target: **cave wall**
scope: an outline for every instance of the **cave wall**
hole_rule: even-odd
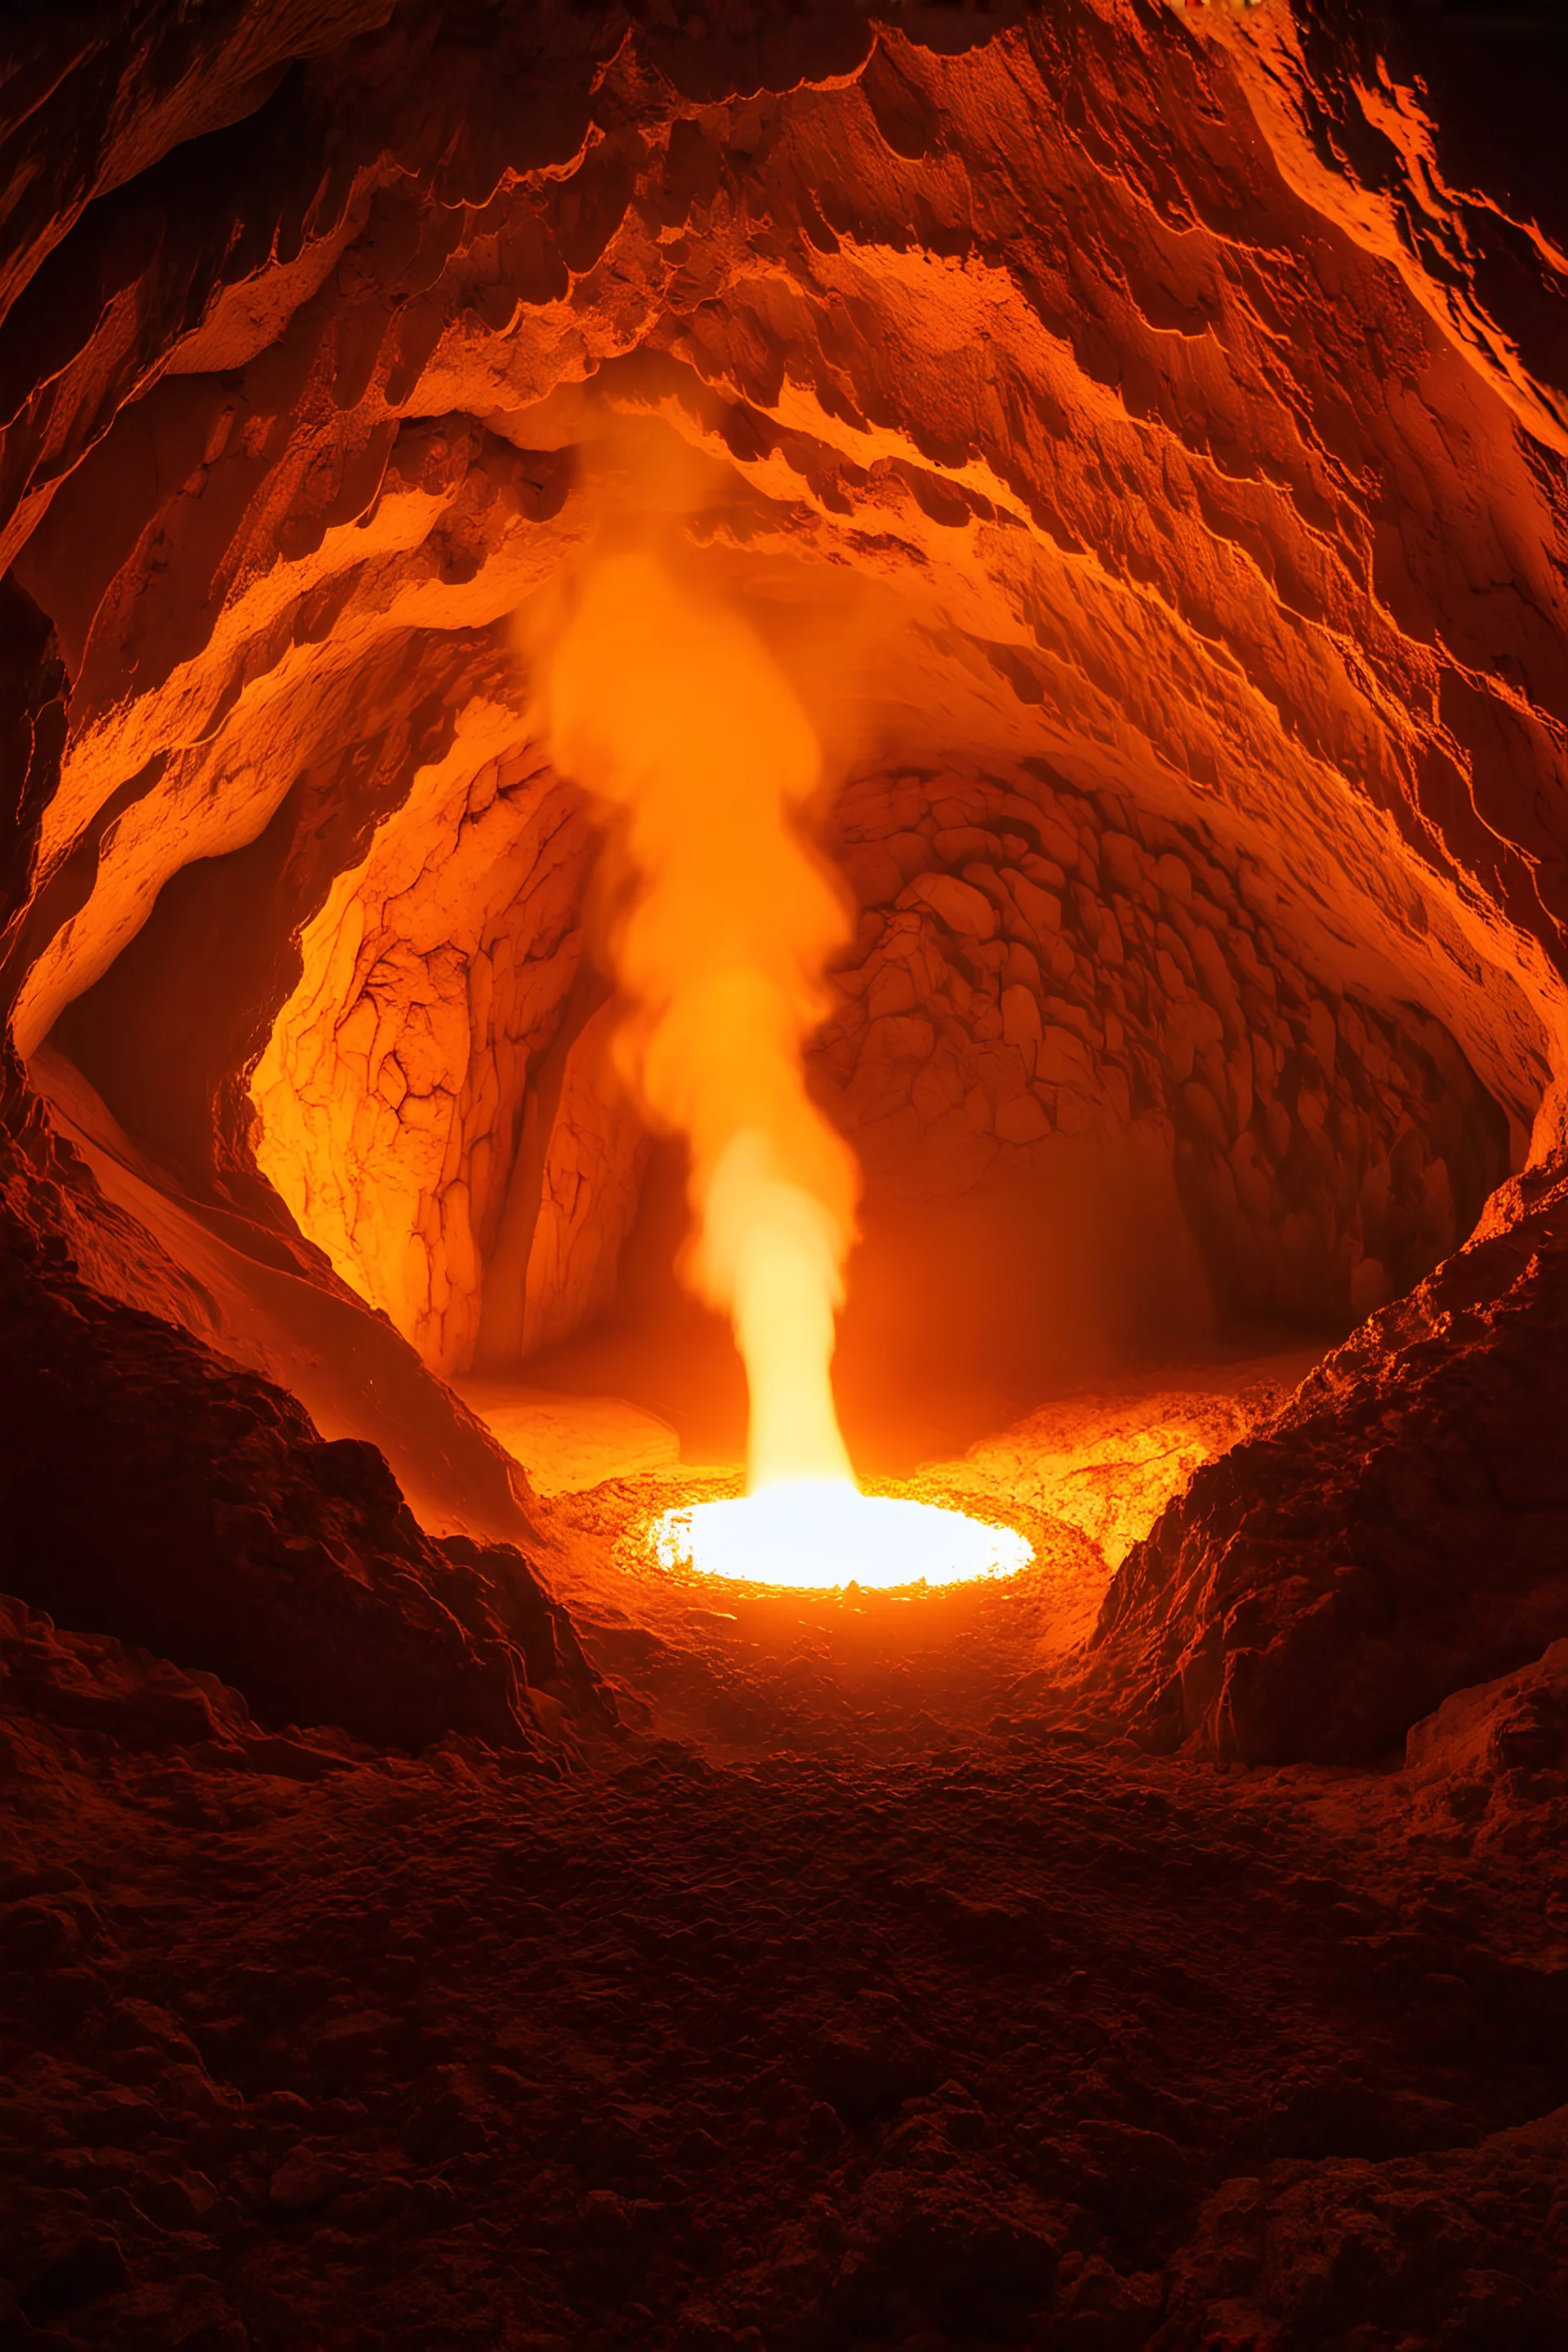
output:
[[[417,768],[444,754],[462,708],[506,693],[507,668],[493,624],[560,562],[560,538],[530,526],[562,510],[565,469],[550,458],[533,467],[468,421],[383,433],[375,462],[354,477],[342,449],[311,467],[300,413],[290,408],[262,419],[263,455],[237,444],[184,474],[189,447],[166,466],[142,467],[139,409],[95,451],[96,467],[68,483],[16,577],[56,620],[63,650],[76,657],[70,738],[37,847],[40,886],[16,979],[13,1032],[24,1054],[46,1035],[63,1007],[105,974],[175,872],[256,840],[294,792],[287,852],[300,883],[273,914],[281,950],[376,817],[406,794]],[[70,634],[71,598],[81,587],[76,548],[100,542],[104,479],[130,500],[124,477],[137,492],[128,551],[80,641]]]
[[[1568,1312],[1568,1189],[1561,1162],[1529,1171],[1499,1191],[1476,1234],[1407,1297],[1373,1317],[1312,1373],[1275,1421],[1203,1469],[1129,1556],[1109,1594],[1082,1674],[1089,1715],[1110,1714],[1153,1751],[1192,1748],[1256,1766],[1301,1759],[1355,1765],[1395,1754],[1407,1728],[1452,1693],[1542,1656],[1568,1612],[1559,1377]]]
[[[176,17],[142,5],[34,18],[20,35],[0,161],[14,199],[0,352],[0,488],[16,646],[4,995],[16,1046],[66,1051],[170,1186],[296,1243],[295,1213],[437,1364],[487,1344],[468,1276],[490,1252],[497,1346],[602,1299],[609,1257],[585,1205],[603,1193],[625,1220],[636,1131],[605,1103],[566,1010],[570,894],[512,924],[500,878],[526,861],[527,696],[504,618],[572,560],[591,524],[573,457],[604,408],[653,417],[725,474],[691,530],[721,581],[763,604],[853,583],[864,673],[839,829],[865,914],[817,1075],[868,1153],[927,1186],[1106,1121],[1155,1139],[1226,1298],[1330,1319],[1378,1304],[1457,1239],[1503,1167],[1559,1148],[1568,722],[1562,235],[1549,177],[1478,147],[1451,67],[1421,94],[1421,25],[1301,5],[1235,14],[1115,0],[1040,10],[713,8],[703,16],[270,0]],[[7,1148],[48,1156],[41,1112],[10,1069]],[[349,1077],[358,1159],[333,1144],[327,1072]],[[268,1118],[297,1139],[289,1192],[267,1182]],[[371,1241],[384,1180],[418,1249]]]
[[[552,1042],[581,956],[577,918],[590,840],[579,796],[525,752],[470,764],[487,738],[471,705],[448,760],[422,770],[395,818],[379,829],[364,862],[336,878],[327,903],[301,934],[302,979],[279,1014],[249,1083],[258,1121],[256,1159],[301,1227],[327,1250],[339,1272],[393,1321],[435,1370],[467,1370],[472,1360],[482,1297],[481,1267],[499,1234],[532,1071]],[[516,728],[513,713],[500,712],[503,732]]]
[[[1063,1140],[1093,1138],[1106,1178],[1131,1188],[1108,1238],[1115,1255],[1171,1194],[1191,1227],[1209,1296],[1221,1316],[1336,1333],[1414,1285],[1469,1231],[1510,1165],[1507,1123],[1446,1031],[1415,1005],[1382,1005],[1323,983],[1289,953],[1212,835],[1050,782],[1042,762],[1008,782],[950,761],[942,770],[855,777],[836,800],[827,842],[862,908],[855,950],[833,977],[837,1008],[811,1051],[813,1087],[861,1157],[873,1221],[890,1204],[1033,1192],[1055,1247],[1104,1245],[1050,1207]],[[303,971],[249,1077],[258,1162],[300,1226],[438,1372],[501,1370],[568,1338],[610,1303],[649,1139],[612,1068],[613,1007],[561,1031],[574,982],[592,982],[578,918],[595,845],[579,799],[525,750],[472,771],[479,751],[516,716],[474,705],[445,761],[428,766],[300,935]],[[1147,1299],[1142,1330],[1191,1337],[1189,1284],[1161,1292],[1164,1239],[1129,1270]],[[68,1047],[86,1025],[73,1007],[58,1032]]]
[[[1445,1031],[1413,1006],[1384,1010],[1326,986],[1299,963],[1247,895],[1252,874],[1227,870],[1212,835],[1143,814],[1115,795],[1090,798],[1032,774],[1016,790],[977,770],[866,781],[840,802],[836,829],[864,907],[854,961],[838,978],[845,1005],[825,1032],[816,1057],[832,1106],[879,1186],[929,1198],[968,1190],[1010,1155],[1047,1154],[1056,1138],[1143,1130],[1157,1158],[1170,1165],[1217,1303],[1226,1315],[1337,1330],[1408,1288],[1468,1233],[1509,1165],[1506,1124]]]
[[[499,479],[498,436],[529,446],[573,436],[547,396],[639,361],[626,394],[739,467],[757,494],[724,533],[895,584],[924,623],[916,693],[887,681],[904,729],[1051,756],[1067,778],[1210,817],[1300,895],[1296,919],[1342,959],[1383,957],[1449,1024],[1487,1084],[1527,1123],[1543,1077],[1541,1004],[1556,1005],[1550,796],[1492,812],[1487,776],[1550,772],[1562,730],[1554,452],[1521,433],[1488,368],[1439,338],[1400,269],[1310,206],[1281,173],[1256,110],[1257,29],[1117,5],[960,27],[942,10],[877,38],[850,16],[797,20],[779,52],[645,33],[608,58],[571,55],[566,27],[433,26],[407,9],[325,65],[304,63],[293,100],[383,134],[366,212],[331,211],[354,142],[306,205],[310,236],[348,239],[319,285],[288,259],[292,229],[258,263],[237,241],[179,307],[142,321],[169,374],[121,382],[93,282],[32,283],[86,339],[51,390],[49,439],[64,431],[74,370],[111,387],[75,428],[89,465],[66,477],[56,543],[79,544],[91,498],[100,576],[69,586],[47,575],[47,520],[22,570],[83,649],[68,773],[41,848],[48,870],[173,733],[201,729],[226,695],[264,698],[299,666],[357,660],[356,619],[397,594],[415,533],[425,605],[445,628],[506,610],[561,551],[526,523],[561,495],[559,458],[523,456],[491,511],[513,560],[450,580],[476,561],[475,525],[436,527],[422,486],[484,436],[468,502]],[[119,864],[178,803],[160,785],[110,845],[93,896],[126,936],[156,884]],[[28,988],[25,1039],[112,953],[113,939],[81,919]],[[208,824],[254,824],[254,788],[228,776]],[[429,152],[459,92],[470,107],[463,155]],[[770,65],[809,66],[816,40],[822,87],[770,88]],[[278,192],[245,181],[228,158],[256,238]],[[143,495],[108,533],[96,521],[136,469]],[[17,466],[43,429],[30,410],[10,430]],[[1487,947],[1531,989],[1484,980]],[[728,76],[760,85],[745,99],[709,96]],[[375,561],[384,534],[401,529],[403,562]],[[135,282],[143,314],[162,291],[155,272]]]
[[[496,1250],[485,1268],[480,1343],[486,1361],[501,1371],[568,1338],[608,1307],[617,1292],[621,1250],[634,1225],[651,1138],[615,1065],[615,1038],[619,1007],[604,998],[562,1037],[559,1071],[546,1068],[530,1107],[536,1114],[520,1146]],[[601,994],[590,978],[589,995]]]

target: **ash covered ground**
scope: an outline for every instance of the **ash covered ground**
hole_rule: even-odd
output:
[[[767,1595],[633,1572],[628,1534],[666,1487],[646,1479],[559,1499],[551,1526],[558,1582],[598,1679],[534,1693],[543,1741],[512,1753],[458,1736],[412,1756],[323,1730],[261,1731],[226,1686],[9,1604],[4,1618],[4,2093],[5,2347],[648,2347],[662,2352],[934,2352],[1010,2344],[1097,2352],[1549,2350],[1568,2329],[1568,1869],[1562,1864],[1568,1664],[1555,1654],[1417,1726],[1403,1769],[1240,1770],[1145,1753],[1075,1708],[1064,1643],[1098,1601],[1104,1559],[1069,1527],[1022,1580],[929,1597]]]

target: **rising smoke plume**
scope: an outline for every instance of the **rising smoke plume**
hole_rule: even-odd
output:
[[[853,1237],[858,1172],[852,1153],[807,1097],[802,1047],[829,1007],[823,973],[850,931],[847,903],[803,831],[803,814],[820,785],[821,749],[800,699],[759,636],[737,611],[698,595],[657,552],[610,548],[588,561],[535,664],[541,718],[553,764],[588,790],[615,821],[631,886],[610,941],[625,1009],[616,1057],[652,1123],[689,1143],[694,1232],[681,1274],[700,1297],[731,1318],[750,1387],[749,1482],[752,1491],[783,1483],[851,1480],[829,1379],[845,1259]]]

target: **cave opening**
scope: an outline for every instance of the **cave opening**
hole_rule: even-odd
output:
[[[430,0],[90,1],[0,28],[0,2039],[16,2063],[15,2189],[0,2186],[0,2344],[348,2352],[471,2341],[688,2352],[1533,2352],[1563,2337],[1568,1524],[1562,1465],[1568,688],[1568,225],[1547,100],[1565,59],[1559,10],[1331,0],[546,7]]]
[[[1500,1103],[1387,940],[1338,935],[1210,811],[1176,819],[1114,755],[1078,787],[1026,740],[1058,736],[1004,665],[972,698],[966,734],[887,683],[939,667],[973,671],[976,649],[896,593],[751,544],[771,523],[742,476],[646,417],[649,382],[623,366],[618,396],[642,425],[638,478],[702,468],[680,535],[811,686],[830,761],[810,828],[853,908],[805,1055],[809,1096],[853,1150],[864,1183],[833,1372],[857,1463],[886,1477],[971,1448],[1074,1391],[1181,1386],[1170,1365],[1244,1388],[1275,1360],[1284,1379],[1418,1281],[1464,1240],[1523,1148],[1531,1072]],[[617,1069],[605,822],[577,782],[552,765],[511,621],[512,676],[490,642],[440,757],[406,767],[392,806],[331,811],[306,886],[320,902],[301,924],[301,777],[247,845],[193,856],[188,835],[154,896],[138,875],[100,937],[68,953],[18,1015],[58,1112],[180,1216],[239,1215],[303,1239],[550,1485],[580,1448],[612,1471],[678,1447],[689,1464],[735,1464],[745,1449],[745,1381],[725,1317],[692,1296],[677,1271],[690,1237],[689,1155]],[[590,476],[605,404],[580,397],[563,415],[580,438],[548,453],[564,482]],[[307,1402],[344,1430],[384,1434],[325,1357]],[[387,674],[351,656],[335,685],[334,725],[387,691]],[[261,1301],[244,1302],[235,1337],[265,1364]],[[333,784],[380,748],[349,724]],[[199,746],[209,772],[233,766],[243,730]],[[513,528],[524,514],[510,483],[486,498]],[[593,527],[581,518],[554,560],[568,565]]]

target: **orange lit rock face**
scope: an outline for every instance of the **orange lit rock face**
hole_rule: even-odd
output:
[[[500,668],[480,634],[554,568],[559,544],[529,526],[541,510],[559,511],[567,484],[558,462],[528,467],[467,420],[384,437],[376,464],[355,478],[336,525],[330,495],[348,457],[314,468],[296,416],[250,418],[274,461],[246,448],[244,418],[205,462],[197,440],[165,452],[140,410],[132,410],[60,493],[22,569],[78,665],[71,737],[40,834],[42,870],[72,908],[68,927],[41,923],[13,1020],[25,1051],[45,1034],[63,1004],[100,976],[145,919],[163,882],[195,857],[216,857],[258,838],[292,793],[303,803],[289,814],[335,829],[328,857],[352,842],[353,822],[405,797],[416,768],[447,753],[459,711],[476,702],[475,729],[508,738],[485,693]],[[78,546],[100,534],[105,497],[153,488],[152,513],[132,508],[123,562],[94,614],[71,613],[81,588]],[[305,487],[326,503],[314,516],[293,506]],[[423,678],[408,667],[411,646],[431,657]],[[184,487],[158,497],[165,476]],[[226,417],[222,391],[206,395]]]
[[[431,415],[553,447],[574,428],[539,402],[640,349],[642,393],[756,485],[745,539],[853,567],[902,594],[942,633],[911,696],[888,682],[912,729],[1045,749],[1074,775],[1163,808],[1200,806],[1259,851],[1305,929],[1324,918],[1403,970],[1521,1116],[1538,1087],[1540,1033],[1511,985],[1483,989],[1475,959],[1489,939],[1550,993],[1545,967],[1488,925],[1487,899],[1552,952],[1551,844],[1510,829],[1485,779],[1550,755],[1555,678],[1552,457],[1521,442],[1486,374],[1443,346],[1400,275],[1289,190],[1268,157],[1223,44],[1171,18],[1114,30],[1089,10],[1001,32],[949,58],[890,34],[858,81],[701,107],[672,124],[663,50],[627,51],[595,101],[606,127],[564,183],[530,167],[521,118],[483,202],[439,209],[457,192],[416,147],[319,287],[292,275],[269,310],[265,268],[226,294],[156,390],[131,407],[56,502],[57,542],[79,543],[71,499],[118,511],[93,560],[121,583],[93,625],[96,580],[58,580],[43,523],[23,567],[79,645],[94,625],[73,719],[83,759],[93,696],[113,708],[121,763],[60,794],[50,857],[142,762],[248,675],[252,708],[296,665],[348,650],[364,601],[416,632],[486,625],[529,584],[487,545],[506,526],[525,572],[554,559],[526,519],[541,468],[486,443],[473,482],[494,494],[488,533],[424,509],[401,605],[377,551]],[[117,882],[118,834],[100,886],[133,919],[155,882]],[[470,62],[441,52],[429,88],[472,95]],[[69,951],[71,986],[105,956],[88,924]],[[1489,688],[1505,646],[1524,668],[1521,690]],[[291,651],[245,617],[261,610],[304,640]],[[125,630],[137,635],[134,698],[125,712]],[[332,73],[314,68],[311,103],[327,103]],[[1467,761],[1478,773],[1479,814],[1459,784]]]
[[[487,1361],[508,1368],[566,1338],[606,1307],[616,1293],[620,1247],[635,1218],[648,1139],[614,1058],[613,1043],[617,1009],[605,1002],[578,1028],[563,1027],[552,1050],[559,1062],[559,1075],[548,1066],[524,1108],[524,1123],[496,1251],[484,1268],[480,1352]]]
[[[482,1261],[496,1244],[519,1147],[527,1095],[556,1031],[581,959],[576,920],[588,843],[580,800],[534,758],[483,756],[497,733],[504,741],[516,723],[502,710],[486,726],[472,706],[447,761],[421,772],[406,803],[377,835],[364,864],[342,876],[301,939],[304,976],[279,1016],[249,1085],[258,1117],[257,1160],[306,1233],[326,1248],[339,1272],[394,1321],[436,1370],[468,1370],[479,1331]]]
[[[589,841],[581,809],[544,770],[507,620],[577,558],[588,526],[576,458],[605,411],[650,415],[710,468],[688,538],[790,657],[839,641],[823,729],[841,789],[828,831],[863,911],[811,1069],[818,1097],[866,1163],[869,1221],[913,1202],[1047,1199],[1061,1167],[1108,1203],[1106,1252],[1184,1306],[1341,1324],[1403,1291],[1463,1234],[1503,1169],[1551,1146],[1562,992],[1563,466],[1550,394],[1555,231],[1529,236],[1514,184],[1489,209],[1430,163],[1450,150],[1344,28],[1084,5],[1010,23],[816,21],[588,39],[544,19],[474,37],[412,16],[308,40],[268,6],[183,37],[191,111],[136,100],[144,61],[129,30],[95,53],[104,146],[33,139],[4,464],[19,586],[54,623],[70,692],[58,775],[47,685],[6,935],[16,1038],[66,1053],[165,1181],[305,1267],[314,1243],[436,1369],[503,1369],[605,1306],[647,1143],[605,1076],[595,982],[579,973]],[[1463,261],[1435,274],[1410,226],[1463,223]],[[123,1288],[167,1302],[180,1279],[124,1272]]]
[[[1503,1124],[1439,1025],[1329,990],[1298,961],[1209,835],[1025,777],[1015,789],[973,771],[868,780],[846,794],[836,818],[846,863],[867,900],[853,965],[839,979],[847,1002],[824,1034],[817,1059],[836,1109],[884,1182],[915,1197],[966,1189],[1004,1160],[1047,1150],[1058,1137],[1142,1135],[1152,1158],[1170,1163],[1215,1293],[1228,1310],[1327,1325],[1363,1315],[1408,1286],[1468,1230],[1508,1164]]]
[[[338,2351],[426,2338],[676,2347],[1285,2345],[1499,2352],[1568,2343],[1563,2213],[1568,1240],[1562,1075],[1568,912],[1568,278],[1562,10],[1338,0],[855,8],[834,1],[83,0],[3,12],[0,122],[0,1642],[7,1845],[0,1864],[0,2336],[11,2342]],[[515,645],[596,542],[596,485],[629,425],[684,455],[680,562],[771,649],[825,747],[818,831],[858,910],[805,1062],[810,1097],[865,1177],[837,1369],[990,1383],[982,1441],[900,1485],[1027,1537],[1033,1566],[940,1592],[763,1592],[652,1559],[648,1518],[734,1493],[623,1397],[540,1395],[519,1361],[642,1303],[669,1163],[616,1073],[598,834]],[[558,1474],[532,1492],[490,1426]]]
[[[1004,1175],[1026,1186],[1071,1138],[1126,1169],[1164,1170],[1192,1226],[1204,1275],[1224,1310],[1331,1328],[1400,1295],[1465,1234],[1508,1165],[1505,1125],[1438,1024],[1325,987],[1289,953],[1205,837],[1023,775],[1012,785],[950,763],[946,772],[859,778],[839,797],[831,835],[837,856],[865,902],[852,957],[834,976],[838,1002],[811,1055],[814,1085],[868,1168],[878,1201],[952,1198]],[[538,1077],[580,959],[575,919],[589,849],[581,807],[532,758],[494,800],[492,769],[468,786],[462,742],[444,767],[426,771],[362,867],[344,875],[300,941],[306,967],[249,1085],[262,1123],[257,1158],[305,1230],[440,1371],[510,1360],[568,1337],[613,1295],[617,1248],[631,1221],[647,1131],[608,1061],[609,1013],[560,1047],[564,1092]],[[510,1181],[529,1214],[521,1285],[500,1224]],[[535,1121],[544,1144],[522,1141],[531,1085]]]

